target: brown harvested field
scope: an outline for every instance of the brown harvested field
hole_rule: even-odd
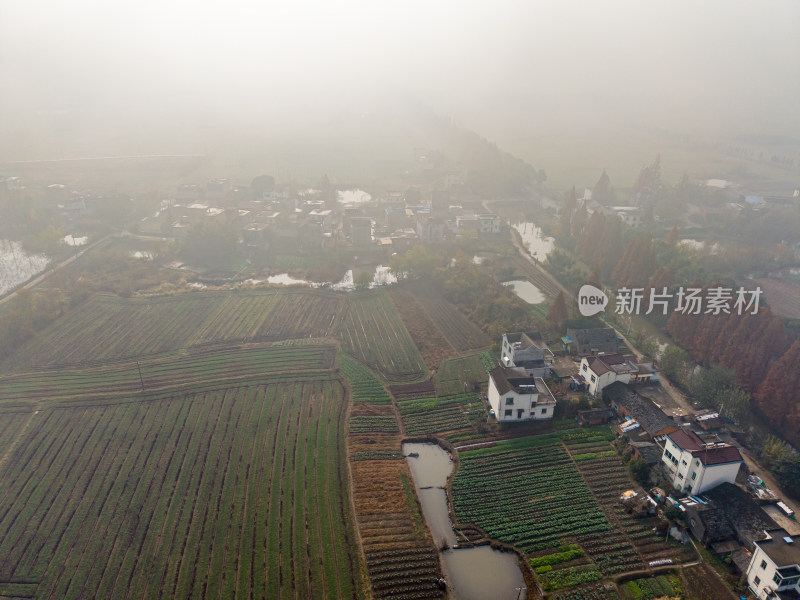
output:
[[[456,356],[457,352],[432,321],[430,317],[416,299],[414,294],[408,288],[398,288],[390,291],[389,295],[409,333],[419,350],[428,369],[434,371],[443,360]]]
[[[722,581],[719,577],[711,568],[704,564],[700,564],[688,568],[682,569],[681,573],[684,581],[684,589],[687,597],[697,600],[735,600],[737,597]]]
[[[487,335],[461,313],[458,308],[449,302],[436,290],[429,285],[421,283],[412,283],[407,288],[417,302],[425,311],[447,341],[460,353],[488,347],[491,341]]]
[[[755,280],[758,285],[763,291],[767,301],[776,313],[791,318],[800,318],[800,284],[780,279],[770,278],[762,278]]]

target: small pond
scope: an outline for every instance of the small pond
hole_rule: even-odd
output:
[[[44,254],[31,254],[25,251],[19,242],[0,239],[0,296],[19,285],[25,282],[45,269],[51,259]]]
[[[523,244],[528,248],[530,255],[540,261],[544,261],[553,248],[555,240],[551,237],[545,236],[542,231],[541,227],[537,227],[533,222],[520,222],[513,226],[521,236]]]
[[[516,554],[500,552],[488,546],[477,547],[450,549],[442,553],[442,567],[448,587],[448,597],[454,600],[484,600],[488,598],[499,600],[525,599],[527,594],[519,592],[525,585]],[[440,547],[446,544],[452,548],[458,540],[449,517],[446,493],[444,487],[454,466],[449,454],[437,445],[428,443],[405,443],[402,448],[408,462],[426,522],[431,530],[436,545]]]
[[[518,296],[529,304],[538,304],[545,301],[545,296],[535,285],[528,281],[524,280],[516,280],[512,281],[503,282],[503,285],[511,287],[516,294]]]

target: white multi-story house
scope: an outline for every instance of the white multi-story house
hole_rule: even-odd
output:
[[[779,599],[794,600],[800,597],[800,535],[791,536],[785,529],[772,529],[766,532],[767,538],[754,543],[755,547],[746,574],[750,590],[761,600]]]
[[[528,376],[524,369],[509,368],[502,366],[498,366],[489,373],[489,382],[488,399],[499,423],[526,420],[537,420],[552,419],[555,410],[556,400],[542,378]]]
[[[502,339],[501,358],[502,366],[524,368],[529,376],[545,378],[549,377],[553,358],[553,354],[543,341],[538,333],[530,332],[519,332],[515,333],[504,333]]]
[[[658,375],[652,363],[639,363],[634,355],[608,354],[600,354],[596,356],[583,357],[579,370],[579,374],[587,386],[589,393],[593,395],[600,394],[604,388],[612,383],[617,382],[633,385],[658,380]]]
[[[690,495],[696,495],[726,482],[734,483],[743,459],[737,448],[728,444],[720,443],[706,443],[694,432],[681,429],[667,434],[662,459],[672,480],[673,487]]]

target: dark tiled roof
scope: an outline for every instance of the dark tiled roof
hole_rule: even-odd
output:
[[[592,328],[590,329],[567,329],[567,335],[575,342],[581,344],[601,344],[608,343],[612,341],[616,342],[616,334],[612,328]]]
[[[693,451],[694,450],[699,450],[703,448],[703,442],[694,432],[681,429],[667,435],[667,437],[683,450]]]
[[[727,445],[723,446],[692,451],[692,455],[700,460],[705,466],[720,464],[738,462],[742,462],[743,459],[739,451],[736,447]]]
[[[730,524],[736,531],[740,540],[752,552],[754,542],[764,538],[764,531],[779,528],[774,520],[765,512],[759,506],[746,492],[736,485],[726,482],[703,493],[702,496],[710,500],[713,504],[714,509],[722,511]]]
[[[671,428],[675,428],[675,422],[650,400],[641,396],[624,383],[615,382],[604,388],[602,394],[605,399],[619,406],[623,406],[626,410],[652,438]]]

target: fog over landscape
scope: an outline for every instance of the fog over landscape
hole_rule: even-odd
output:
[[[436,2],[368,3],[364,2],[220,3],[179,1],[118,3],[84,0],[68,3],[8,0],[0,9],[0,160],[34,160],[115,154],[208,153],[219,139],[236,132],[267,137],[311,131],[321,123],[337,122],[347,111],[382,112],[389,103],[415,101],[535,163],[547,159],[541,146],[567,138],[611,145],[666,132],[699,140],[712,136],[764,133],[797,134],[800,80],[799,4],[792,1],[566,2]]]

